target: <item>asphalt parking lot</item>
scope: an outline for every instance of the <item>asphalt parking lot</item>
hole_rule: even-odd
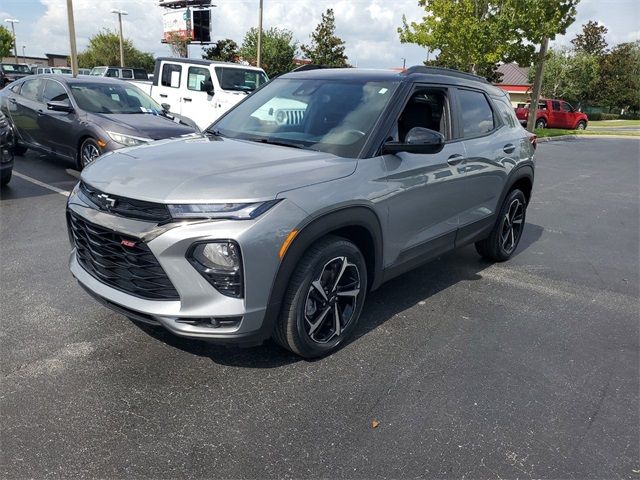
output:
[[[539,144],[536,184],[523,238],[516,257],[504,265],[482,262],[472,247],[457,251],[387,284],[370,296],[355,339],[334,355],[314,362],[302,361],[271,344],[249,349],[237,349],[184,340],[142,328],[96,304],[74,281],[66,268],[69,246],[64,223],[65,196],[16,176],[0,195],[1,257],[2,478],[86,477],[307,478],[640,478],[639,357],[639,140],[586,138]],[[16,161],[16,172],[66,191],[76,182],[63,163],[30,153]]]

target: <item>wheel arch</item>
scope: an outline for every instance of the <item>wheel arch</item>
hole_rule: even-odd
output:
[[[280,313],[282,301],[291,277],[296,267],[306,251],[315,242],[328,235],[336,235],[351,241],[360,249],[364,257],[367,268],[368,288],[372,290],[378,287],[382,282],[382,225],[377,215],[369,206],[348,206],[327,212],[323,212],[308,219],[296,228],[299,232],[288,248],[281,262],[272,285],[264,321],[264,328],[271,332]]]
[[[506,197],[514,188],[518,188],[523,191],[528,206],[531,198],[533,188],[534,174],[534,168],[530,165],[523,165],[512,171],[506,183],[500,198],[500,201],[498,205],[502,205]]]

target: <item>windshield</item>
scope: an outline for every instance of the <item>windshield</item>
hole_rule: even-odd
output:
[[[91,69],[90,74],[90,75],[95,76],[103,76],[107,69],[107,67],[95,67]]]
[[[123,85],[108,83],[110,84],[98,83],[86,83],[74,83],[70,85],[72,95],[80,109],[93,113],[116,114],[138,114],[143,113],[162,114],[163,110],[161,106],[135,86],[123,82]]]
[[[397,82],[378,82],[287,79],[277,79],[253,94],[222,118],[209,127],[208,131],[232,138],[269,143],[276,143],[332,153],[339,156],[352,158],[357,156],[368,138],[377,120],[385,109],[397,87]]]
[[[256,70],[239,68],[219,67],[215,67],[215,71],[219,84],[223,90],[252,91],[254,90],[259,86],[267,82],[267,77],[263,72]]]
[[[30,68],[26,65],[12,64],[2,64],[2,70],[5,72],[32,73],[31,72]]]

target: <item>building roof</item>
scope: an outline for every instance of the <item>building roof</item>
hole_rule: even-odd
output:
[[[506,64],[501,64],[496,71],[503,74],[499,83],[505,85],[515,85],[530,86],[531,84],[528,80],[529,67],[521,67],[514,63],[508,63]]]
[[[61,54],[45,53],[46,57],[49,58],[63,58],[65,59],[70,56],[66,54]]]

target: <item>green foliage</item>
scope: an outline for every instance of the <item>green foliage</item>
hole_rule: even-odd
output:
[[[322,15],[322,20],[317,26],[315,30],[310,36],[312,44],[300,46],[305,56],[310,59],[313,64],[335,67],[348,67],[347,57],[344,52],[345,50],[345,42],[339,37],[335,36],[335,18],[333,9],[329,8]]]
[[[582,26],[582,33],[576,35],[576,36],[571,42],[574,46],[576,50],[593,55],[603,55],[605,52],[608,45],[605,39],[605,34],[609,31],[604,25],[600,25],[596,22],[591,20]]]
[[[189,40],[185,36],[178,33],[173,32],[168,34],[167,38],[167,42],[170,48],[171,52],[174,57],[183,58],[188,58],[188,50]]]
[[[600,80],[598,86],[600,103],[611,108],[630,110],[637,112],[640,110],[640,41],[618,44],[607,54],[600,58]]]
[[[0,58],[10,56],[13,48],[14,40],[13,36],[10,30],[3,26],[0,26]]]
[[[297,48],[297,42],[293,40],[293,33],[288,30],[273,27],[267,30],[263,31],[262,38],[261,66],[270,77],[290,71],[295,67],[293,62]],[[258,30],[254,27],[246,33],[239,53],[242,58],[252,64],[256,64],[257,56],[257,42]]]
[[[80,68],[90,68],[101,65],[113,66],[120,65],[119,42],[119,34],[105,29],[89,39],[89,44],[86,50],[78,55],[78,64]],[[143,68],[148,71],[153,71],[155,61],[152,54],[138,50],[129,39],[125,39],[123,45],[125,66],[136,68]]]
[[[530,65],[535,53],[535,46],[546,37],[553,39],[557,34],[563,34],[575,19],[577,0],[419,0],[419,5],[425,9],[425,15],[420,23],[413,22],[409,25],[403,16],[403,26],[398,29],[401,42],[418,44],[432,51],[439,49],[440,53],[435,62],[439,65],[482,74],[492,80],[497,62],[509,62],[514,61],[521,65]]]
[[[595,101],[597,94],[597,88],[600,78],[598,57],[580,51],[575,51],[565,48],[564,49],[549,50],[546,60],[542,84],[542,95],[549,98],[561,98],[578,105],[591,104]],[[530,69],[530,79],[533,74],[533,69]]]
[[[616,120],[620,118],[620,114],[600,113],[592,113],[588,114],[589,121],[614,120]]]
[[[221,39],[213,47],[205,48],[203,46],[203,53],[202,58],[210,60],[230,62],[236,62],[238,55],[238,45],[233,39]]]

